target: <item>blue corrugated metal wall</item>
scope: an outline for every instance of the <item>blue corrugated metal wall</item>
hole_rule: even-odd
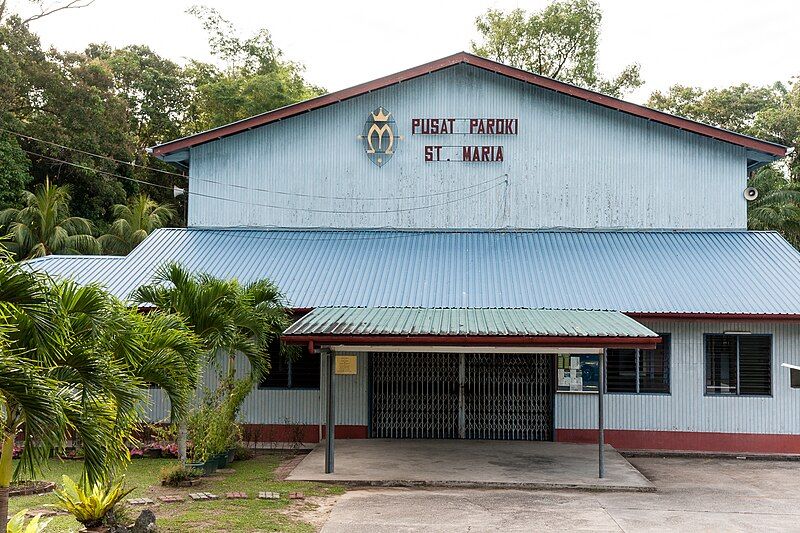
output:
[[[320,413],[325,413],[327,387],[323,384],[322,390],[255,389],[243,403],[240,419],[243,423],[262,424],[291,424],[314,425],[320,423]],[[366,354],[358,354],[357,375],[336,375],[335,402],[337,410],[337,424],[348,425],[368,425],[368,358]],[[169,413],[169,403],[161,390],[152,390],[148,416],[153,421],[165,420]],[[207,368],[203,377],[203,386],[214,390],[218,385],[218,371],[214,368]],[[249,372],[249,365],[244,357],[238,357],[237,362],[237,374],[242,376]],[[221,357],[218,364],[224,369],[227,362],[226,357]],[[323,360],[321,370],[323,377],[327,371],[327,362]]]
[[[744,322],[737,321],[641,321],[656,332],[672,334],[671,395],[606,394],[605,424],[608,429],[723,432],[769,434],[800,434],[800,390],[789,388],[789,370],[780,367],[781,363],[800,364],[800,327],[793,323]],[[772,373],[773,397],[723,397],[705,396],[703,333],[721,333],[725,331],[749,331],[753,333],[768,333],[773,335]],[[597,425],[597,395],[563,393],[556,395],[555,426],[560,429],[595,429]]]
[[[691,321],[642,321],[657,333],[672,333],[671,395],[606,394],[606,428],[611,429],[721,432],[771,434],[800,434],[800,390],[789,388],[789,371],[779,365],[785,362],[800,365],[800,328],[794,323]],[[725,331],[749,331],[753,333],[769,333],[773,335],[773,397],[704,397],[704,361],[703,334]],[[242,415],[243,422],[261,424],[318,424],[320,420],[320,391],[255,390],[245,402]],[[337,424],[365,425],[369,424],[368,367],[366,354],[359,354],[357,376],[337,376],[336,402]],[[557,393],[555,409],[555,428],[560,429],[595,429],[597,422],[597,395],[589,393]],[[167,416],[167,405],[160,392],[154,391],[152,417],[157,420]],[[215,386],[215,372],[206,372],[206,386]],[[239,362],[240,371],[246,371],[246,363]]]
[[[247,132],[195,147],[191,152],[191,176],[245,186],[238,189],[192,179],[190,189],[196,193],[231,198],[248,206],[193,195],[188,216],[191,226],[222,226],[460,228],[622,227],[627,228],[745,228],[746,209],[742,191],[746,183],[746,157],[744,149],[628,115],[464,65],[458,66]],[[463,135],[433,136],[409,135],[413,117],[519,117],[519,136]],[[369,113],[380,105],[393,113],[403,138],[392,160],[380,169],[368,160],[357,137]],[[423,148],[425,144],[504,144],[505,163],[424,163]],[[363,211],[382,211],[434,204],[481,191],[483,187],[456,194],[409,200],[367,201],[358,198],[410,196],[447,191],[475,184],[506,173],[510,183],[466,200],[423,210],[372,214]],[[328,196],[346,196],[356,201],[280,196],[251,190],[256,188]],[[306,213],[307,208],[334,211],[330,213]],[[285,209],[259,207],[254,204],[279,205]]]

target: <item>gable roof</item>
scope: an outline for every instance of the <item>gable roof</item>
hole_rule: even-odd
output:
[[[533,73],[464,52],[461,52],[378,79],[267,112],[229,124],[155,146],[151,152],[157,157],[164,158],[170,154],[251,129],[330,105],[460,64],[466,64],[564,94],[622,112],[715,139],[737,145],[775,157],[784,157],[788,148],[781,145],[676,116]]]
[[[118,297],[126,300],[138,286],[151,282],[156,268],[173,260],[193,272],[250,282],[267,277],[278,285],[292,307],[306,309],[320,307],[531,308],[614,310],[636,315],[709,317],[719,315],[748,318],[800,318],[800,253],[776,232],[729,231],[486,231],[304,230],[221,228],[158,229],[121,261],[116,260],[94,271],[96,279]],[[77,273],[83,261],[75,257]]]

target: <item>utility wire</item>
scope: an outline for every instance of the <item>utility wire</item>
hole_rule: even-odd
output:
[[[503,174],[475,184],[452,190],[408,196],[394,197],[369,197],[335,196],[318,195],[307,193],[300,193],[284,191],[279,191],[224,182],[192,176],[191,180],[215,184],[233,188],[279,195],[293,196],[306,198],[361,201],[375,201],[398,200],[424,198],[445,195],[470,190],[503,178],[507,178],[507,174]],[[183,174],[126,161],[49,141],[0,127],[1,131],[29,140],[80,153],[89,156],[106,160],[136,168],[147,170],[185,179],[191,178]]]
[[[285,210],[321,213],[344,214],[383,214],[421,210],[442,206],[475,197],[508,183],[508,178],[487,188],[468,195],[429,205],[394,209],[372,210],[334,210],[294,207],[270,204],[264,204],[239,200],[201,193],[187,190],[184,194],[236,203],[249,206],[262,207]],[[29,150],[21,149],[26,153],[56,162],[114,178],[171,190],[172,187],[153,183],[96,169]]]

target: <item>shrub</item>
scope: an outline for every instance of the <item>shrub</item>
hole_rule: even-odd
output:
[[[190,413],[187,426],[189,440],[193,443],[192,462],[203,463],[217,454],[221,454],[237,447],[241,440],[241,429],[236,419],[242,404],[252,389],[253,383],[251,378],[241,380],[223,380],[218,389],[214,391],[205,390],[201,405]]]
[[[251,459],[255,457],[254,451],[249,448],[242,445],[243,444],[238,444],[235,448],[235,460],[238,461],[247,460]]]
[[[162,484],[169,486],[179,486],[183,483],[192,479],[198,478],[202,475],[202,471],[180,465],[164,466],[160,472]]]
[[[8,522],[6,532],[9,533],[42,533],[51,520],[49,519],[41,520],[41,515],[37,515],[30,520],[26,525],[25,520],[25,516],[28,509],[23,509],[10,518]]]
[[[82,488],[69,477],[64,475],[62,481],[64,489],[54,491],[59,501],[58,506],[71,514],[81,523],[88,528],[102,526],[106,518],[120,501],[134,489],[124,490],[123,486],[124,478],[117,483],[104,486],[97,484],[87,489]]]

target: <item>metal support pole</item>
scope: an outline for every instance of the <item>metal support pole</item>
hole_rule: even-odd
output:
[[[327,418],[326,427],[327,433],[326,438],[325,474],[330,474],[334,472],[334,430],[335,426],[334,407],[334,389],[335,357],[333,352],[329,350],[327,354],[328,371],[327,376]]]
[[[599,478],[604,478],[605,474],[604,453],[604,398],[605,376],[605,362],[607,349],[603,349],[602,353],[599,354],[598,407],[598,428]]]

